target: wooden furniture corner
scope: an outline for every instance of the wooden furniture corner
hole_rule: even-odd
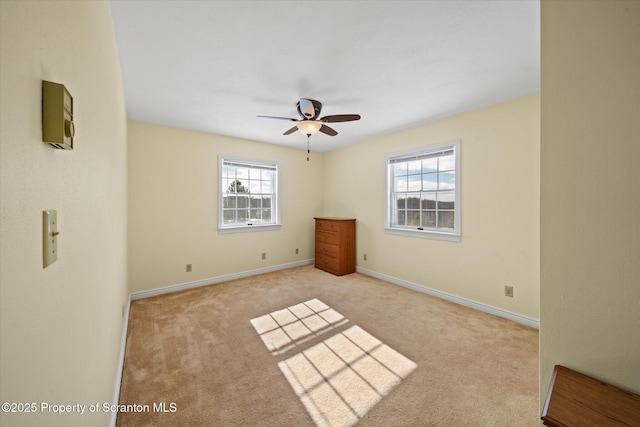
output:
[[[553,427],[594,426],[602,427],[617,426],[640,426],[640,396],[620,388],[593,378],[560,365],[556,365],[552,376],[541,419],[544,425]]]

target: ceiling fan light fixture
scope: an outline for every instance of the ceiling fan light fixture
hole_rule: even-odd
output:
[[[322,125],[321,123],[316,121],[310,120],[302,120],[297,122],[297,126],[301,133],[308,135],[312,135],[318,132]]]

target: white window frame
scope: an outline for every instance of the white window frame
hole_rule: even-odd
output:
[[[264,231],[277,230],[281,229],[280,214],[280,167],[278,162],[234,156],[223,155],[219,155],[218,176],[218,234]],[[267,224],[252,223],[248,222],[245,224],[225,224],[223,212],[224,204],[224,196],[225,192],[223,188],[224,183],[223,176],[224,165],[228,163],[236,163],[243,166],[261,168],[267,168],[275,170],[275,176],[273,186],[273,197],[271,209],[272,209],[272,222]]]
[[[385,199],[385,223],[384,228],[386,234],[432,239],[453,242],[461,242],[461,205],[460,201],[461,183],[461,170],[460,166],[461,152],[461,140],[454,140],[389,154],[385,156],[385,182],[386,186]],[[454,216],[454,226],[453,230],[430,228],[411,226],[400,226],[392,224],[392,211],[393,187],[394,183],[391,165],[396,162],[413,158],[417,159],[426,156],[453,149],[455,157]]]

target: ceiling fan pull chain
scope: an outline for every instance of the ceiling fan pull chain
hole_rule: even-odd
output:
[[[307,135],[307,161],[309,161],[309,156],[310,152],[309,147],[309,141],[310,135]]]

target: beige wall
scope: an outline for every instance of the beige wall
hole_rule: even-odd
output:
[[[113,400],[123,323],[121,309],[127,298],[126,269],[126,116],[109,2],[4,1],[0,3],[1,114],[0,129],[0,261],[0,342],[0,401],[63,404],[109,402]],[[41,141],[41,83],[43,79],[65,84],[74,98],[77,134],[74,151],[55,150]],[[73,415],[0,413],[0,424],[8,426],[65,426],[108,425],[109,413]],[[44,270],[42,264],[42,210],[57,209],[59,226],[58,261]]]
[[[640,70],[640,1],[579,2],[543,1],[541,11],[542,34],[541,163],[541,329],[540,345],[541,373],[540,396],[543,404],[554,364],[561,364],[640,393]]]
[[[312,152],[310,162],[306,161],[306,151],[261,143],[137,122],[129,122],[129,276],[131,292],[137,292],[304,261],[314,258],[314,216],[321,215],[322,197],[322,176],[324,154]],[[282,226],[280,230],[218,235],[217,185],[218,181],[218,158],[219,154],[278,161],[280,165],[281,211]],[[186,273],[186,264],[192,264],[194,271]],[[263,252],[267,254],[266,260],[260,259]]]
[[[324,213],[328,215],[357,217],[357,266],[537,320],[539,311],[539,93],[526,97],[391,134],[326,154],[324,179],[325,185]],[[462,243],[455,243],[385,234],[383,229],[385,210],[385,154],[442,142],[461,138],[461,216]],[[504,297],[504,285],[514,285],[514,298]],[[368,261],[362,260],[366,252]]]

